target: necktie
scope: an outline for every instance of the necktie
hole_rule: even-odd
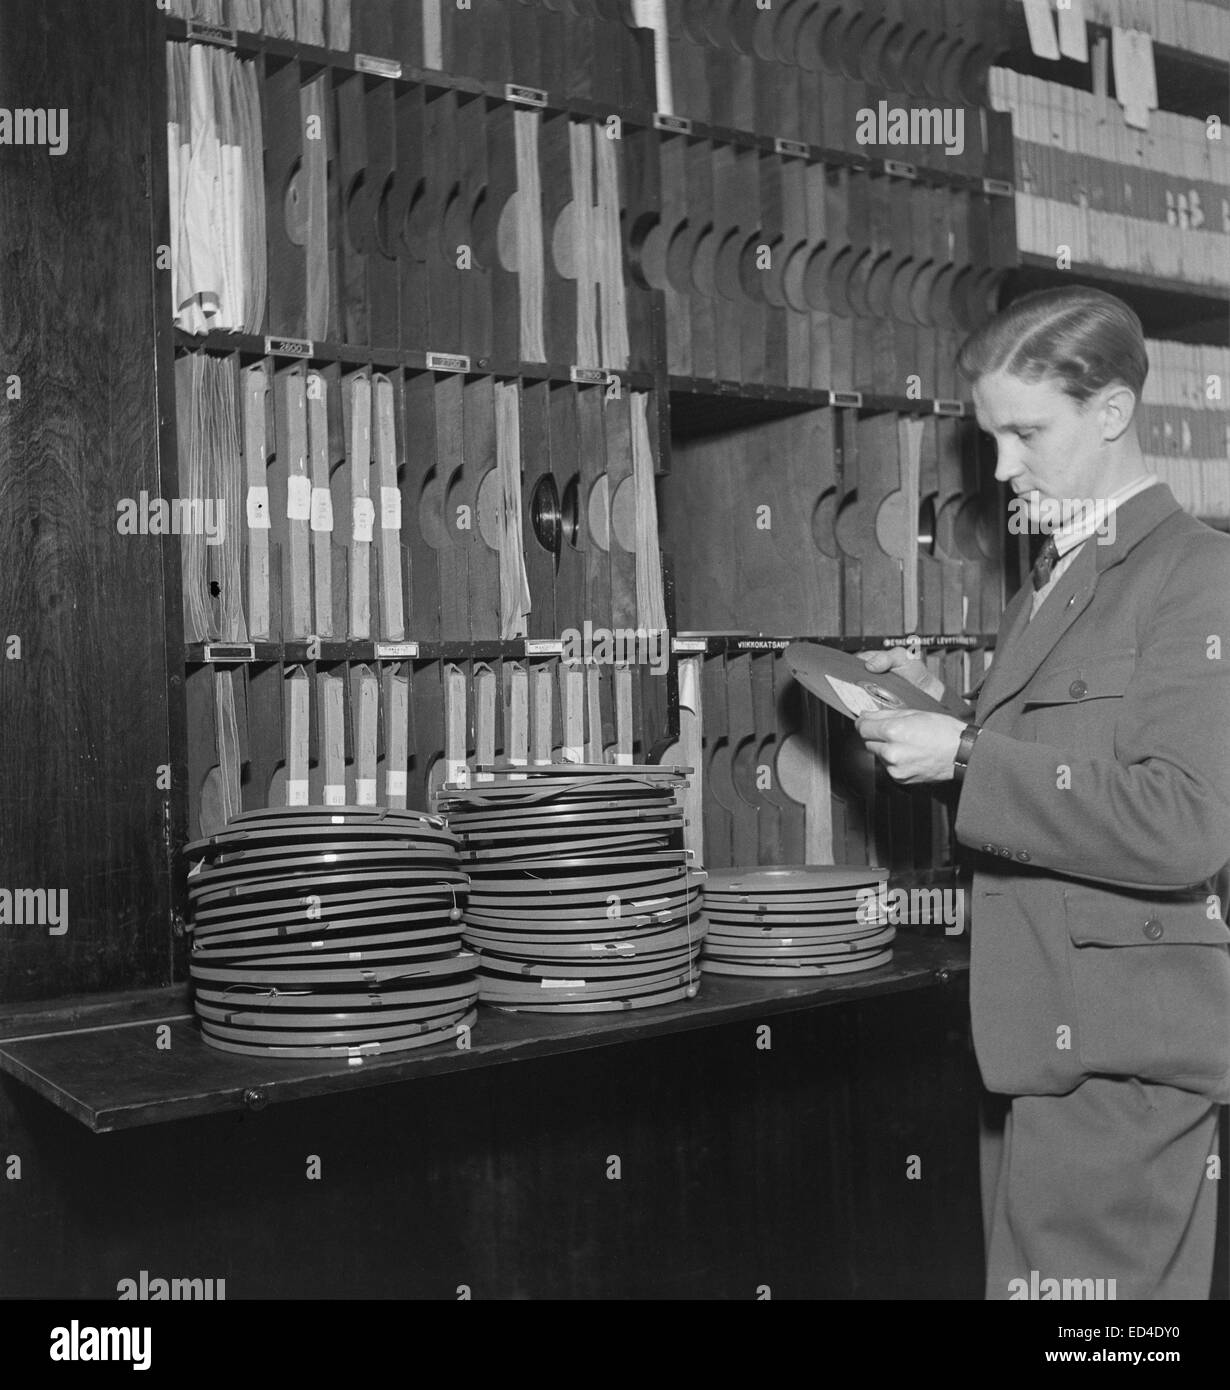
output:
[[[1048,536],[1045,541],[1036,560],[1031,572],[1032,584],[1035,591],[1041,590],[1049,581],[1054,567],[1059,558],[1059,554],[1056,542],[1053,536]]]

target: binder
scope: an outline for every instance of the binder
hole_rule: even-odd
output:
[[[577,578],[562,571],[557,577],[556,619],[568,618],[567,627],[581,629],[586,618],[596,627],[612,626],[613,612],[611,554],[611,489],[603,387],[581,387],[574,392],[575,428],[575,470],[578,477],[577,509],[578,521],[577,533],[583,579],[573,594],[567,586]]]
[[[296,665],[285,668],[283,679],[285,711],[285,757],[278,776],[280,795],[279,804],[298,806],[309,804],[310,714],[310,686],[308,673],[303,666]]]
[[[281,550],[282,640],[305,638],[313,633],[311,531],[312,482],[307,457],[307,403],[305,374],[301,363],[274,372],[275,437],[276,443],[271,489],[272,537]]]
[[[352,796],[351,805],[368,806],[377,804],[378,719],[379,709],[379,681],[369,665],[359,664],[350,668],[352,763],[347,774],[347,794]]]
[[[377,497],[373,499],[378,515],[378,524],[374,531],[379,579],[380,619],[379,632],[385,640],[402,641],[406,635],[402,564],[403,497],[398,482],[399,461],[397,447],[394,384],[386,374],[377,374],[372,378],[373,414],[374,487],[378,489]]]
[[[638,626],[637,593],[638,558],[637,553],[638,528],[636,519],[638,494],[634,473],[633,444],[633,424],[630,414],[630,394],[604,401],[603,412],[606,440],[606,506],[608,512],[606,534],[610,592],[609,625],[614,629],[634,629]]]
[[[484,662],[475,662],[471,675],[472,699],[474,713],[474,759],[476,767],[490,766],[495,762],[497,742],[497,689],[496,674],[490,665]],[[472,780],[477,783],[494,780],[492,773],[476,772],[472,773]]]
[[[310,372],[306,379],[306,396],[309,472],[311,487],[310,516],[313,611],[312,631],[319,637],[331,637],[333,633],[333,542],[334,520],[330,485],[331,445],[329,416],[331,396],[328,378],[320,372]]]
[[[492,377],[473,377],[464,379],[463,406],[462,468],[454,474],[446,498],[446,509],[458,523],[456,527],[459,570],[464,570],[467,581],[461,597],[466,604],[470,639],[475,640],[501,638],[501,586],[500,563],[502,482],[498,469],[495,383]]]
[[[245,587],[249,637],[254,641],[266,641],[272,638],[270,537],[271,533],[270,499],[267,472],[266,422],[269,405],[269,375],[266,361],[257,361],[240,371],[245,493]]]
[[[372,380],[365,370],[349,373],[344,380],[344,426],[347,445],[345,463],[336,476],[338,484],[334,499],[335,512],[346,518],[348,534],[348,636],[352,639],[371,638],[371,554],[376,523],[376,510],[371,489],[372,452]]]
[[[347,805],[346,765],[346,684],[343,667],[318,671],[315,679],[317,739],[317,763],[314,774],[313,801],[327,805]]]
[[[518,384],[500,383],[495,386],[495,451],[497,463],[495,472],[500,488],[498,511],[499,591],[499,631],[502,639],[526,636],[532,599],[525,560],[525,540],[522,527],[521,497],[522,473],[520,401]]]
[[[507,761],[515,765],[526,765],[529,760],[530,695],[529,674],[526,664],[513,661],[501,662],[501,687],[503,699],[504,750]]]

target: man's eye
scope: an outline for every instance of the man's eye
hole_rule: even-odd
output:
[[[1028,430],[1020,430],[1016,431],[1018,438],[1024,441],[1032,438],[1037,431],[1030,429]]]

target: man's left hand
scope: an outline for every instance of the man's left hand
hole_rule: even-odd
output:
[[[965,724],[960,720],[947,715],[921,711],[883,712],[863,716],[855,721],[857,730],[869,748],[881,761],[896,782],[906,785],[948,781],[953,778],[953,766]]]

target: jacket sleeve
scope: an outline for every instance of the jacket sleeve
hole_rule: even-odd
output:
[[[946,688],[943,698],[940,702],[950,714],[960,719],[967,721],[973,718],[974,707],[971,702]]]
[[[1091,756],[1079,747],[1055,747],[984,730],[976,742],[961,790],[954,832],[964,845],[1004,847],[1021,863],[1076,877],[1134,888],[1185,888],[1206,882],[1230,862],[1230,542],[1212,531],[1193,538],[1168,576],[1139,630],[1137,664],[1122,699],[1115,702],[1115,756]]]

